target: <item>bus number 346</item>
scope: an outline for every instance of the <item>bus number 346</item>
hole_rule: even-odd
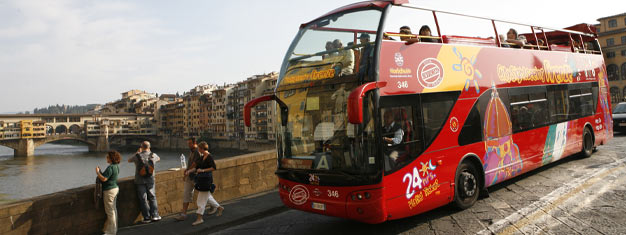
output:
[[[397,83],[397,87],[400,88],[408,88],[408,81],[398,81]]]
[[[339,198],[339,194],[337,190],[327,190],[328,196],[328,197],[332,197]]]
[[[406,198],[409,199],[415,194],[415,188],[417,187],[422,190],[422,181],[420,177],[419,176],[419,172],[418,170],[415,166],[413,169],[413,173],[410,172],[405,174],[403,178],[403,183],[407,181],[408,179],[408,183],[406,191]]]

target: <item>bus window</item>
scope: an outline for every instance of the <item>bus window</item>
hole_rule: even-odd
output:
[[[568,119],[575,119],[581,117],[581,91],[579,87],[573,85],[569,85],[568,88],[570,108],[569,107]]]
[[[374,47],[376,31],[380,21],[381,11],[371,9],[333,15],[321,19],[300,30],[287,55],[284,70],[285,77],[279,82],[284,85],[322,80],[355,75],[357,71],[362,52],[367,46]],[[368,41],[364,45],[362,41]],[[362,35],[363,40],[359,39]]]
[[[563,122],[568,120],[569,100],[568,91],[566,85],[556,85],[548,87],[548,100],[549,100],[548,104],[550,116],[550,123],[556,123]]]
[[[409,163],[416,155],[417,150],[415,146],[420,143],[419,139],[414,139],[415,133],[413,123],[413,108],[410,106],[400,106],[398,107],[389,107],[381,109],[382,131],[382,135],[383,150],[385,161],[385,170],[388,172],[401,167]]]
[[[401,40],[398,34],[400,33],[400,28],[404,26],[408,26],[414,39],[420,42],[440,42],[439,37],[434,19],[433,13],[429,11],[400,6],[395,6],[390,9],[385,25],[384,33],[386,33],[395,40]],[[430,33],[425,32],[427,28]]]
[[[569,85],[570,109],[570,119],[589,116],[593,114],[594,107],[592,87],[592,83],[584,83],[580,84],[571,84]]]
[[[509,90],[510,106],[512,129],[513,132],[518,132],[522,130],[530,127],[531,121],[531,117],[529,109],[529,98],[528,93],[524,92],[525,88],[513,88]]]
[[[548,116],[548,107],[546,95],[546,91],[545,87],[538,87],[533,89],[533,92],[529,94],[529,111],[531,115],[531,121],[533,128],[541,127],[549,123]]]
[[[462,146],[470,144],[477,142],[482,141],[482,124],[479,112],[478,110],[479,102],[476,102],[469,114],[462,128],[458,138],[459,145]]]
[[[425,148],[431,143],[439,132],[445,122],[448,118],[448,116],[454,104],[460,93],[458,92],[444,92],[440,93],[426,93],[421,95],[421,101],[422,121],[417,123],[422,125],[417,128],[423,131]]]

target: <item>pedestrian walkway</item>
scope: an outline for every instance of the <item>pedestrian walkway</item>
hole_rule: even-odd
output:
[[[226,228],[255,220],[270,215],[287,210],[287,209],[280,200],[277,190],[270,191],[220,203],[225,209],[221,217],[204,214],[204,224],[196,226],[191,225],[195,220],[195,210],[189,212],[186,221],[178,221],[173,218],[177,215],[172,215],[165,217],[160,221],[147,224],[136,225],[120,228],[118,234],[124,235],[125,234],[205,234],[218,231]]]

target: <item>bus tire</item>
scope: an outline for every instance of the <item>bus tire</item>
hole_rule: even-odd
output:
[[[479,180],[480,178],[476,166],[468,161],[463,161],[458,168],[455,178],[454,195],[454,205],[458,208],[463,210],[468,208],[472,206],[477,200],[480,192],[479,187]]]
[[[583,133],[583,138],[582,149],[581,153],[582,157],[587,158],[591,156],[593,152],[594,146],[593,139],[593,135],[590,129],[591,128],[585,127]]]

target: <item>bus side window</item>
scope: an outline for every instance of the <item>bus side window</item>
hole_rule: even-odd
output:
[[[409,163],[419,152],[418,144],[421,144],[420,138],[416,138],[413,125],[414,115],[413,108],[410,106],[400,106],[398,107],[390,107],[381,109],[382,121],[382,142],[384,147],[385,169],[388,172],[399,168]]]
[[[529,108],[529,103],[528,94],[513,94],[520,89],[512,89],[508,92],[510,92],[510,106],[512,130],[514,132],[518,132],[524,129],[529,128],[531,119]]]
[[[458,142],[460,146],[462,146],[482,141],[482,124],[479,112],[478,110],[479,102],[477,102],[471,110],[462,128],[458,138]]]
[[[581,117],[581,96],[580,98],[581,91],[579,87],[580,86],[575,86],[574,84],[573,84],[568,85],[569,104],[570,102],[568,117],[569,120],[575,119]]]
[[[592,83],[584,83],[586,84],[582,84],[580,97],[581,107],[581,115],[584,117],[590,116],[594,114],[595,107]]]
[[[536,89],[533,89],[533,93],[529,94],[530,105],[531,123],[534,128],[540,127],[548,123],[549,123],[548,117],[546,91],[545,87],[540,87]]]
[[[554,85],[548,87],[548,102],[550,117],[550,123],[556,123],[563,122],[568,120],[569,100],[568,91],[566,85]]]

